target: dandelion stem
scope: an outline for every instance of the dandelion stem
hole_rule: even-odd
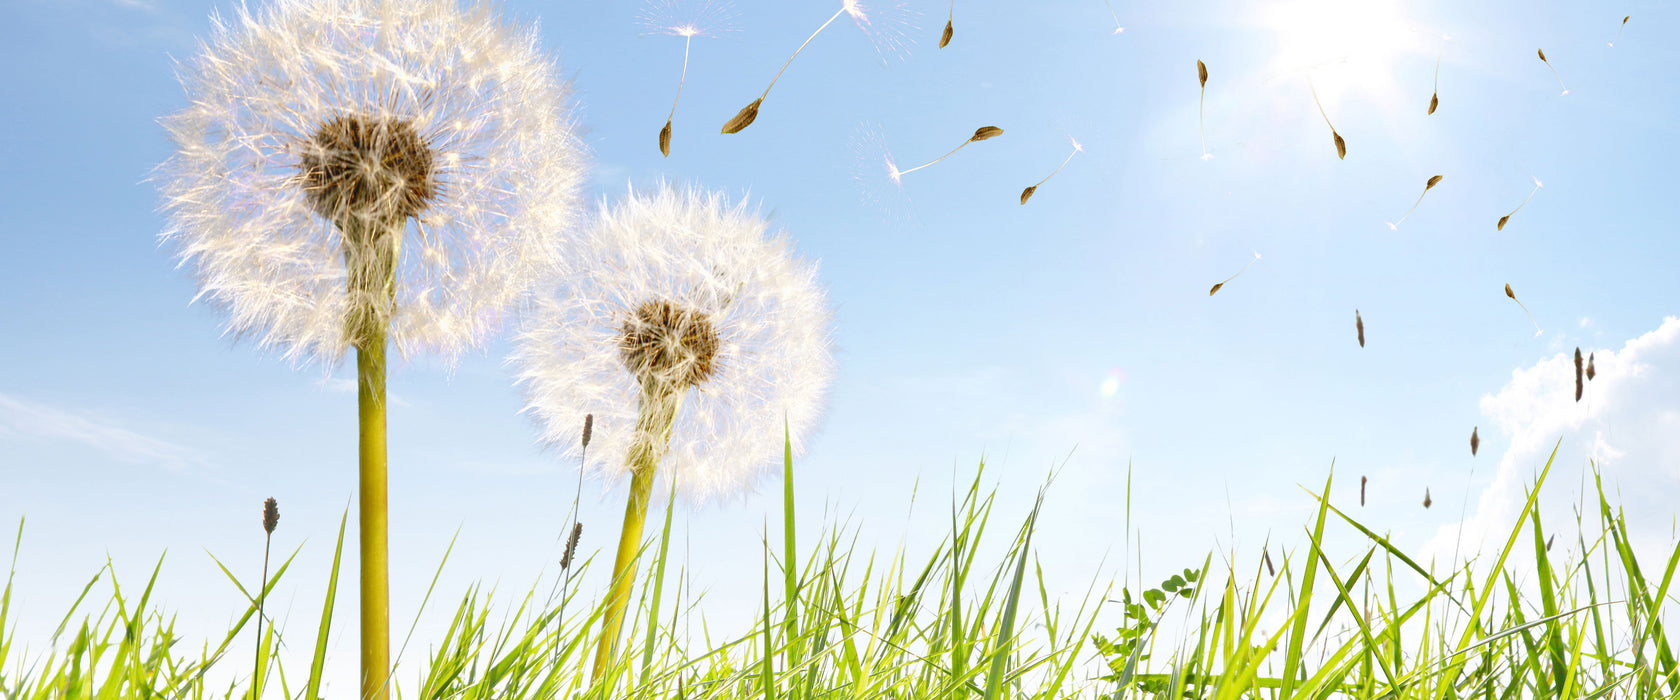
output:
[[[1205,82],[1201,87],[1201,92],[1198,103],[1198,123],[1201,142],[1202,150],[1204,156],[1209,155],[1206,148],[1205,135],[1204,106],[1205,104]]]
[[[635,576],[643,529],[653,481],[660,461],[667,448],[676,413],[687,387],[672,387],[658,380],[644,383],[639,409],[635,438],[626,458],[633,475],[621,536],[614,564],[611,590],[608,597],[602,629],[591,680],[599,682],[613,663],[623,618]]]
[[[766,98],[768,93],[780,76],[792,62],[814,38],[824,30],[828,26],[846,12],[846,7],[842,5],[842,8],[838,11],[806,39],[784,64],[762,94],[760,100]]]
[[[1316,89],[1313,84],[1309,75],[1308,79],[1310,91],[1317,107],[1327,124],[1334,132],[1335,130],[1333,125],[1328,118],[1316,93]]]
[[[1104,0],[1105,4],[1109,10],[1116,25],[1116,30],[1112,33],[1118,34],[1124,31],[1123,27],[1120,23],[1113,7],[1111,0]]]
[[[1421,203],[1428,190],[1426,189],[1408,210],[1400,219],[1391,226],[1392,229],[1397,229],[1399,225],[1403,223],[1409,216]]]
[[[1535,187],[1531,192],[1519,205],[1519,206],[1507,215],[1508,218],[1518,212],[1537,192],[1540,187],[1541,186],[1537,183]]]
[[[362,698],[366,700],[384,700],[389,667],[387,446],[386,439],[386,332],[381,326],[363,338],[357,350],[360,466],[359,481],[359,528],[361,568],[360,593],[360,619]]]

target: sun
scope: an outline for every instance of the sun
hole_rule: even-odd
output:
[[[1399,95],[1394,73],[1398,63],[1408,56],[1434,54],[1443,41],[1417,29],[1405,16],[1402,5],[1394,0],[1287,0],[1260,9],[1259,24],[1275,33],[1277,52],[1268,71],[1277,80],[1312,78],[1320,98],[1328,106],[1353,93],[1374,101],[1384,102]]]

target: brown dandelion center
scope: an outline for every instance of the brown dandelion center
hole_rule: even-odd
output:
[[[666,300],[652,300],[641,303],[624,323],[620,346],[621,356],[627,368],[645,385],[664,385],[682,389],[702,383],[715,374],[717,354],[721,341],[715,325],[704,312],[679,306]]]
[[[437,184],[434,174],[434,154],[426,141],[407,120],[351,114],[343,114],[324,121],[312,136],[300,163],[302,185],[314,210],[322,216],[343,226],[348,217],[392,218],[401,221],[424,210],[437,193]]]

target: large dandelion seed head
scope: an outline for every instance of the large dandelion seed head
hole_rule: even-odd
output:
[[[178,148],[158,174],[168,225],[162,236],[199,279],[199,294],[228,312],[228,331],[257,338],[292,359],[334,362],[367,331],[386,328],[398,352],[434,351],[450,359],[481,341],[542,270],[558,263],[556,236],[574,223],[585,163],[566,89],[531,28],[502,22],[479,0],[275,0],[258,12],[240,7],[230,22],[218,18],[198,57],[178,69],[191,104],[162,121]]]
[[[629,474],[626,458],[638,436],[638,411],[645,396],[675,393],[682,396],[660,471],[693,504],[742,496],[760,475],[781,462],[784,418],[796,452],[818,417],[832,372],[830,349],[831,317],[813,265],[796,259],[786,238],[766,235],[767,222],[743,203],[731,204],[721,195],[661,185],[652,191],[632,191],[611,208],[604,205],[593,225],[567,248],[568,270],[555,283],[555,293],[541,295],[524,321],[511,359],[544,440],[574,460],[583,456],[575,434],[587,414],[594,414],[593,438],[584,468],[611,479]]]
[[[637,22],[644,28],[644,34],[665,35],[685,38],[700,37],[724,37],[736,32],[736,13],[732,5],[726,0],[649,0],[640,11]]]

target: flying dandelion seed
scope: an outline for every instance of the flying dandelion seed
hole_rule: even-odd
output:
[[[1053,177],[1071,161],[1073,157],[1079,153],[1083,152],[1083,147],[1081,143],[1071,137],[1069,139],[1073,149],[1062,164],[1061,164],[1047,176],[1033,185],[1028,187],[1023,190],[1020,196],[1020,204],[1024,205],[1033,195],[1038,187],[1042,185]]]
[[[1470,438],[1470,445],[1473,457],[1475,457],[1479,448],[1479,444],[1480,442],[1478,432],[1479,426],[1473,428],[1472,435]]]
[[[1198,59],[1197,64],[1200,92],[1198,107],[1198,123],[1202,149],[1201,159],[1205,161],[1214,157],[1206,149],[1204,112],[1205,98],[1205,88],[1208,77],[1208,72],[1204,62]]]
[[[1537,52],[1540,59],[1553,72],[1559,83],[1562,90],[1559,96],[1566,96],[1570,92],[1564,84],[1554,66],[1550,64],[1542,49],[1538,49]]]
[[[1360,505],[1363,507],[1366,503],[1366,497],[1367,477],[1361,475],[1360,488]]]
[[[1532,314],[1514,294],[1512,287],[1507,283],[1504,287],[1505,294],[1512,300],[1519,304],[1519,307],[1523,309],[1537,329],[1535,337],[1539,337],[1543,332],[1537,323]]]
[[[853,158],[851,175],[862,203],[880,215],[890,227],[919,226],[910,194],[900,180],[902,173],[893,154],[887,144],[882,126],[878,123],[866,122],[858,125],[853,132],[849,143]]]
[[[504,22],[490,3],[453,0],[314,0],[265,3],[260,11],[238,4],[230,20],[215,19],[197,58],[177,66],[188,106],[161,121],[177,148],[156,175],[168,222],[162,236],[182,265],[195,270],[199,296],[226,311],[228,333],[251,336],[295,362],[334,366],[352,347],[356,353],[359,436],[358,513],[360,548],[360,698],[386,698],[390,671],[386,383],[389,349],[402,358],[433,352],[449,362],[484,342],[514,303],[527,295],[541,273],[559,264],[557,239],[579,214],[577,190],[585,179],[584,151],[565,86],[532,27]]]
[[[1538,190],[1543,186],[1541,182],[1538,178],[1534,178],[1535,187],[1527,197],[1520,203],[1518,207],[1508,214],[1500,218],[1496,230],[1502,231],[1502,230],[1512,216],[1525,206]]]
[[[1111,16],[1115,23],[1115,29],[1110,33],[1113,35],[1118,35],[1124,32],[1125,28],[1121,25],[1113,6],[1111,0],[1104,0],[1105,4],[1110,12]]]
[[[1426,493],[1424,498],[1422,504],[1424,508],[1429,509],[1432,505],[1432,500],[1429,489],[1426,487]]]
[[[857,27],[868,36],[880,54],[894,53],[901,49],[898,26],[906,21],[904,17],[908,12],[901,3],[888,6],[881,15],[872,17],[871,11],[857,0],[843,0],[840,9],[807,38],[784,63],[772,79],[761,96],[743,108],[723,126],[721,132],[725,134],[737,133],[749,126],[755,121],[763,101],[790,64],[816,37],[842,15],[848,15]]]
[[[1630,16],[1625,16],[1614,38],[1609,42],[1609,46],[1613,48],[1616,40],[1619,40],[1619,37],[1630,18]]]
[[[1332,131],[1333,141],[1337,151],[1339,159],[1345,159],[1346,151],[1345,141],[1335,129],[1333,125],[1328,118],[1317,95],[1310,76],[1308,76],[1309,88],[1314,99],[1315,104],[1329,127]]]
[[[1434,76],[1434,85],[1431,99],[1428,106],[1427,115],[1432,115],[1436,110],[1438,106],[1438,93],[1439,71],[1441,59],[1444,52],[1444,48],[1438,55]]]
[[[1587,366],[1585,372],[1587,380],[1591,382],[1596,375],[1596,373],[1593,354],[1590,353],[1588,359]]]
[[[677,494],[694,504],[739,499],[760,476],[783,463],[784,436],[800,452],[818,416],[833,368],[830,351],[831,315],[813,265],[797,259],[785,237],[767,235],[768,222],[744,203],[732,204],[719,194],[661,186],[651,191],[633,191],[599,213],[594,224],[565,249],[572,268],[554,282],[555,293],[540,295],[522,325],[511,360],[545,442],[582,459],[581,468],[611,480],[629,479],[630,493],[595,659],[595,678],[612,665],[634,575],[642,528],[656,475],[674,482]],[[575,427],[588,410],[598,428],[587,454],[576,452]]]
[[[1398,222],[1389,223],[1385,222],[1391,230],[1398,230],[1398,226],[1415,210],[1429,190],[1442,181],[1444,176],[1440,175],[1436,175],[1429,178],[1423,191],[1420,196],[1411,208],[1402,216]]]
[[[692,40],[697,37],[716,37],[733,31],[733,13],[728,4],[709,2],[678,2],[674,0],[660,0],[644,9],[641,19],[642,25],[649,29],[649,33],[684,38],[684,53],[678,88],[667,121],[659,133],[659,147],[663,156],[669,157],[674,117],[685,84]]]
[[[976,130],[974,134],[953,150],[927,163],[904,170],[900,170],[889,159],[887,165],[890,179],[896,184],[901,184],[902,176],[930,166],[949,158],[968,144],[989,139],[1002,134],[1004,130],[995,126],[985,126]]]
[[[1261,259],[1261,255],[1257,252],[1253,252],[1253,257],[1239,272],[1225,279],[1224,281],[1217,283],[1210,289],[1209,294],[1211,296],[1218,292],[1224,285],[1235,279],[1242,274],[1255,262]]]
[[[1358,342],[1362,349],[1365,345],[1365,336],[1363,320],[1357,309],[1356,308],[1356,329]]]
[[[943,30],[938,44],[938,48],[943,49],[948,45],[954,34],[954,0],[951,1],[948,17],[948,21]]]

